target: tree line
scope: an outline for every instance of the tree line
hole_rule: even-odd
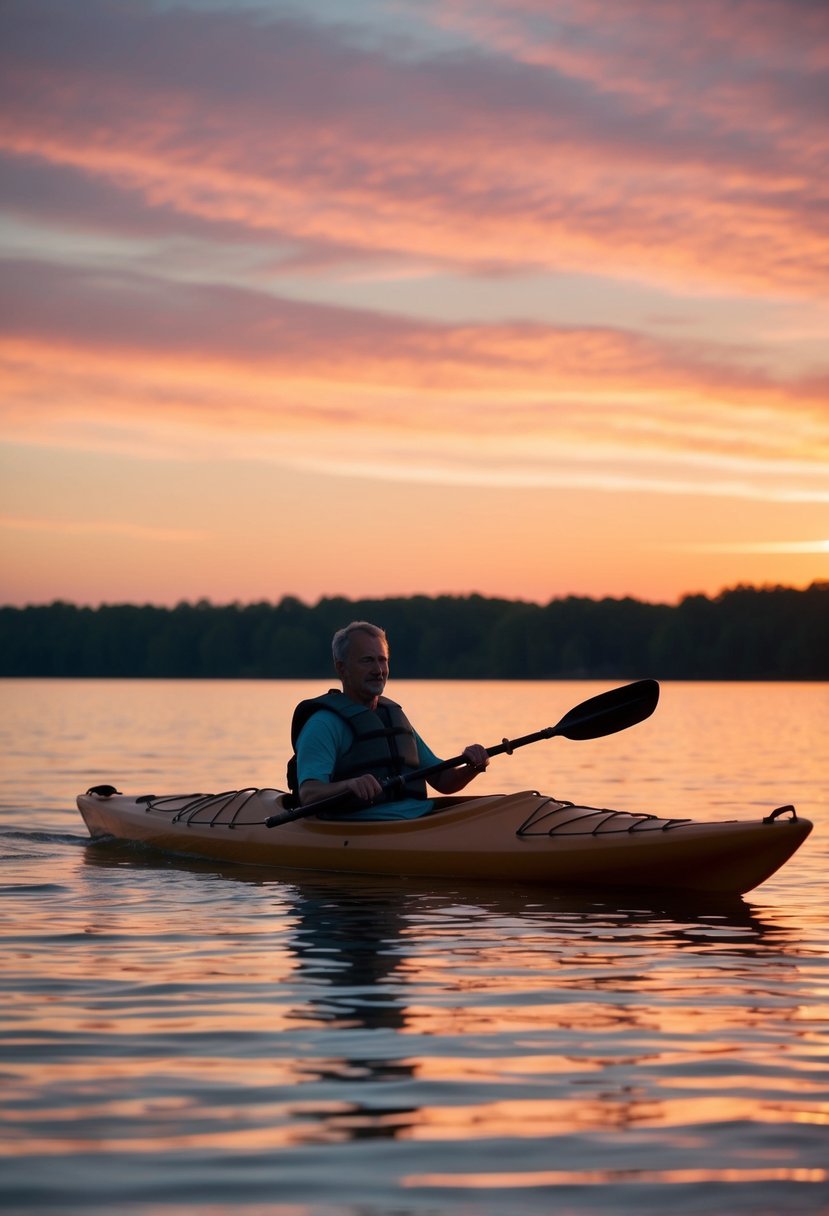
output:
[[[89,608],[58,601],[48,605],[0,608],[0,675],[8,677],[258,678],[331,678],[330,640],[334,630],[354,619],[367,619],[383,626],[390,637],[393,671],[397,678],[515,679],[606,678],[829,680],[829,583],[815,583],[807,589],[735,587],[713,597],[689,594],[676,605],[655,604],[631,599],[559,598],[544,605],[477,595],[372,599],[324,598],[312,607],[289,595],[277,603],[214,605],[206,601],[171,608],[122,604]]]

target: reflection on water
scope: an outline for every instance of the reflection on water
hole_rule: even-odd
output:
[[[522,1192],[539,1197],[575,1186],[591,1194],[577,1210],[588,1211],[600,1192],[624,1211],[641,1186],[665,1197],[667,1187],[744,1189],[758,1198],[769,1184],[824,1194],[827,1102],[826,957],[812,952],[793,925],[740,899],[704,908],[588,893],[564,896],[462,886],[264,873],[166,859],[120,846],[76,842],[47,882],[36,880],[48,842],[28,842],[28,880],[16,888],[3,990],[7,1003],[4,1138],[14,1196],[23,1207],[55,1203],[67,1177],[76,1178],[90,1206],[108,1206],[129,1191],[150,1205],[163,1191],[162,1182],[136,1179],[140,1160],[150,1154],[195,1204],[213,1201],[203,1165],[218,1154],[230,1180],[245,1163],[245,1195],[261,1203],[275,1194],[336,1204],[336,1188],[322,1178],[335,1168],[346,1193],[397,1196],[394,1211],[417,1211],[475,1193],[474,1212]],[[363,1158],[370,1144],[397,1144],[395,1152]],[[48,921],[35,913],[45,899],[55,911]]]
[[[795,870],[747,898],[718,901],[599,891],[560,894],[510,887],[263,871],[167,858],[124,846],[88,843],[74,817],[50,813],[48,796],[23,817],[19,810],[0,821],[0,881],[3,885],[0,1161],[3,1201],[11,1210],[207,1214],[268,1212],[268,1216],[411,1216],[679,1211],[778,1213],[829,1211],[829,926],[825,897],[826,849],[818,826]]]

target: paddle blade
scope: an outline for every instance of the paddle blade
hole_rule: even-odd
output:
[[[574,740],[594,739],[620,731],[639,723],[651,715],[656,707],[659,697],[659,686],[658,681],[647,679],[605,692],[587,700],[574,708],[565,715],[554,729],[552,733]]]

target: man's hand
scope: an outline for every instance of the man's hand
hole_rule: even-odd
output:
[[[382,797],[384,792],[380,783],[371,773],[346,780],[343,784],[355,797],[365,802],[370,803]]]
[[[466,758],[467,764],[478,772],[482,772],[489,766],[490,758],[485,748],[479,744],[473,744],[466,747],[462,754]]]

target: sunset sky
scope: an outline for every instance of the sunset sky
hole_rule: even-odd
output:
[[[741,583],[801,585],[829,577],[829,7],[816,0],[180,0],[4,0],[0,9],[0,251],[2,266],[2,603],[244,601],[473,592],[540,601],[571,594],[671,601]]]

